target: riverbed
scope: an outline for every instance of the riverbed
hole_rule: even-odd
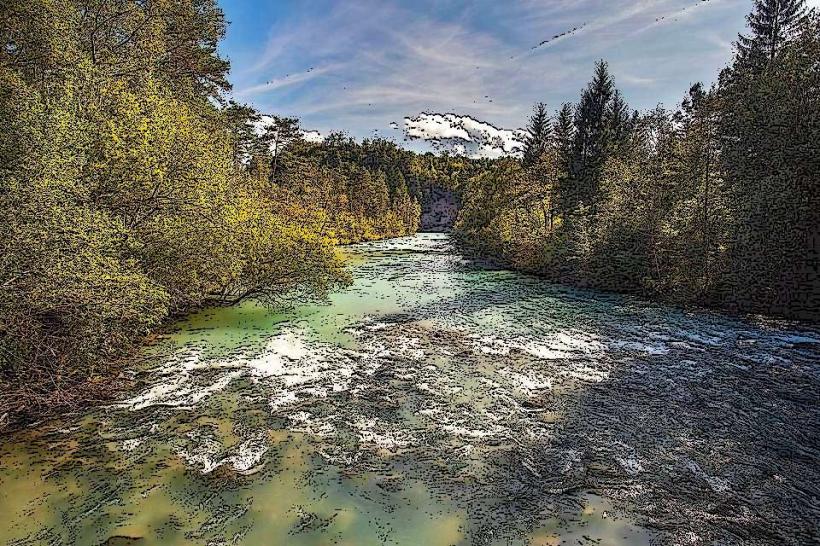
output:
[[[253,303],[201,312],[188,317],[142,355],[130,398],[16,433],[0,442],[0,544],[242,544],[347,545],[772,544],[813,544],[820,531],[820,331],[810,325],[679,309],[624,296],[568,288],[518,273],[484,267],[464,258],[445,234],[419,234],[413,237],[355,245],[345,249],[354,284],[331,295],[329,301],[275,311]]]

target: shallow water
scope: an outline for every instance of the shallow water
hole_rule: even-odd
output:
[[[414,237],[356,245],[347,250],[355,284],[331,296],[331,303],[276,312],[253,304],[201,312],[178,324],[174,332],[146,351],[132,398],[18,433],[0,443],[0,544],[425,544],[550,545],[561,544],[810,544],[820,533],[820,365],[820,332],[808,326],[688,312],[621,296],[569,289],[513,272],[483,269],[463,259],[444,235],[421,234]]]

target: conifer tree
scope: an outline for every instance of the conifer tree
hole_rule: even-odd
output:
[[[805,0],[755,0],[754,11],[747,16],[747,23],[752,35],[738,35],[737,49],[739,58],[756,64],[762,59],[772,60],[795,33],[796,27],[806,14]]]
[[[594,77],[582,94],[581,100],[575,112],[575,135],[573,147],[573,178],[577,186],[576,195],[570,196],[572,200],[584,201],[588,204],[595,199],[601,170],[605,161],[611,138],[611,133],[607,118],[615,90],[613,81],[609,73],[607,64],[604,60],[597,62]]]
[[[284,147],[293,140],[300,137],[302,133],[299,124],[299,120],[295,118],[272,116],[269,123],[266,124],[262,137],[262,141],[269,147],[272,154],[271,163],[270,182],[276,182],[278,163]]]
[[[251,107],[231,100],[223,110],[228,131],[231,133],[233,144],[233,154],[236,165],[245,164],[249,163],[254,153],[258,138],[254,131],[254,124],[259,121],[260,117],[258,113]]]
[[[611,132],[612,143],[617,146],[623,144],[627,137],[629,132],[629,127],[630,115],[628,107],[621,94],[618,90],[615,90],[612,100],[607,113],[609,128]]]
[[[574,133],[573,116],[573,109],[572,105],[565,102],[557,113],[553,126],[553,141],[556,151],[556,157],[558,165],[558,176],[555,199],[557,205],[559,209],[564,209],[566,205],[564,197],[568,192],[572,167]]]
[[[523,162],[526,167],[531,167],[537,163],[549,144],[551,133],[550,121],[547,112],[547,108],[544,103],[540,102],[535,105],[527,129],[528,134],[525,141],[525,146]]]
[[[557,112],[552,131],[556,148],[560,159],[564,168],[568,173],[572,154],[572,146],[574,137],[573,110],[572,104],[564,103],[559,111]]]
[[[811,16],[798,26],[800,31],[780,46],[776,54],[777,62],[769,63],[766,70],[744,70],[742,58],[733,68],[734,76],[719,89],[721,98],[719,118],[720,162],[728,192],[727,200],[732,220],[730,244],[728,248],[729,273],[724,292],[726,299],[746,308],[755,308],[764,312],[788,312],[794,316],[814,317],[820,307],[820,284],[817,273],[820,197],[817,174],[820,170],[820,104],[817,98],[820,76],[816,67],[820,52],[820,16]]]

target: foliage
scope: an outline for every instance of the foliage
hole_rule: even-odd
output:
[[[722,297],[737,306],[744,306],[745,300],[754,302],[753,309],[807,317],[816,315],[820,306],[820,280],[818,276],[818,227],[820,223],[820,192],[818,186],[820,163],[820,72],[817,61],[820,56],[820,18],[816,16],[805,20],[798,33],[762,71],[738,69],[724,75],[722,114],[719,121],[722,167],[725,173],[733,239],[728,252],[731,273]]]
[[[263,117],[247,106],[224,100],[228,64],[215,52],[226,25],[214,0],[84,2],[80,0],[11,0],[0,7],[3,47],[0,51],[0,121],[4,127],[0,147],[0,419],[8,410],[22,415],[57,399],[69,404],[79,399],[77,385],[104,375],[109,365],[124,356],[169,317],[204,305],[236,303],[251,298],[277,305],[293,297],[320,297],[349,278],[335,249],[336,243],[407,234],[418,228],[419,207],[401,176],[383,166],[369,165],[363,155],[384,147],[346,143],[354,155],[335,167],[316,157],[331,150],[332,144],[311,145],[302,140],[297,120],[276,117],[273,126],[258,132]]]
[[[476,251],[552,279],[612,290],[640,293],[677,302],[728,306],[739,310],[779,314],[801,318],[817,318],[820,307],[820,279],[817,272],[818,196],[820,124],[820,85],[817,61],[820,56],[820,19],[815,13],[803,16],[802,2],[757,2],[749,19],[753,37],[740,40],[736,62],[724,71],[717,86],[708,90],[696,83],[674,113],[662,109],[630,114],[603,61],[596,65],[594,77],[575,106],[565,105],[556,113],[546,153],[519,165],[504,161],[461,184],[464,205],[456,226],[456,237]],[[749,47],[769,52],[750,63]],[[529,127],[539,127],[542,107],[538,105]]]
[[[537,103],[533,109],[533,113],[529,121],[523,156],[523,164],[528,167],[533,165],[538,162],[541,156],[546,150],[551,136],[550,132],[551,130],[549,116],[547,112],[547,106],[543,103]]]
[[[738,36],[737,47],[740,59],[756,65],[765,65],[766,61],[774,59],[782,47],[793,38],[796,28],[802,21],[806,14],[805,0],[754,0],[754,11],[747,16],[747,21],[751,34],[747,36],[742,34]]]

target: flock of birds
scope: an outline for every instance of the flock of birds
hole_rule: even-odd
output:
[[[666,16],[662,16],[655,19],[655,22],[658,23],[670,17],[674,17],[670,20],[675,21],[679,20],[676,16],[680,15],[688,10],[699,6],[706,3],[710,2],[712,0],[701,0],[696,4],[690,5],[670,15]]]
[[[536,45],[531,47],[527,53],[540,49],[560,39],[568,37],[573,35],[587,27],[591,23],[585,22],[580,25],[555,35],[542,41]],[[661,16],[655,19],[656,24],[668,19],[674,22],[678,20],[679,16],[690,9],[695,8],[711,1],[712,0],[698,0],[698,2],[685,7],[667,15]],[[509,57],[515,59],[522,55]]]

